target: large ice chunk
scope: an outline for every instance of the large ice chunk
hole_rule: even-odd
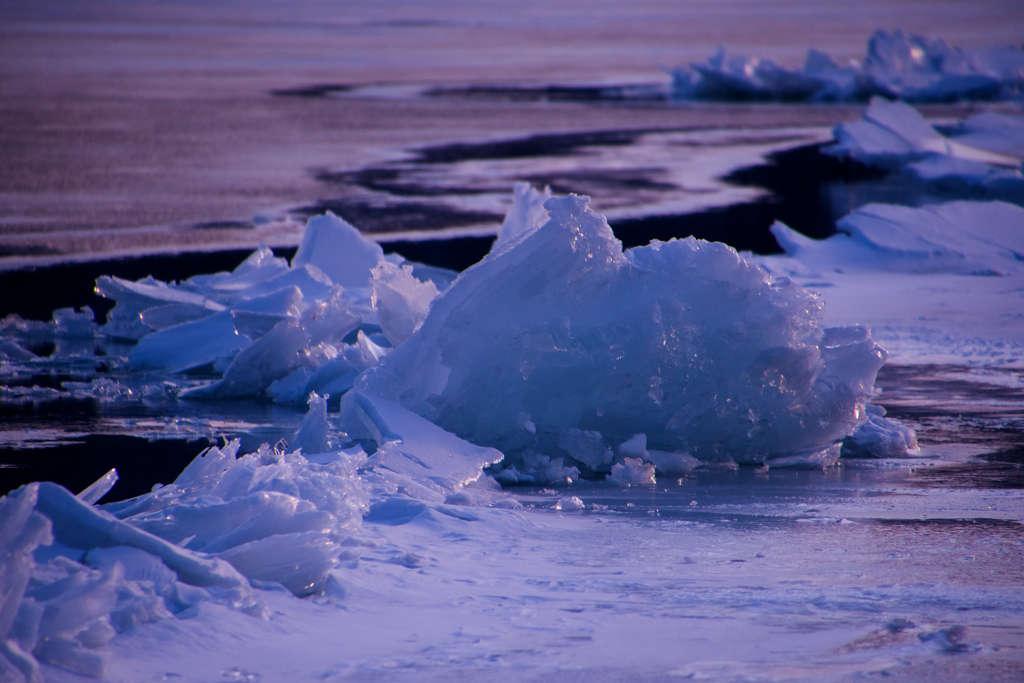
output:
[[[1024,208],[1000,202],[951,202],[943,204],[916,208],[879,204],[865,206],[840,220],[837,226],[838,234],[824,240],[812,240],[777,221],[770,229],[788,256],[816,269],[869,270],[912,273],[943,272],[947,273],[992,275],[1024,272]]]
[[[866,419],[862,408],[885,356],[863,329],[852,335],[821,330],[821,306],[814,296],[786,278],[774,278],[724,245],[691,239],[654,244],[624,252],[603,218],[590,210],[586,198],[571,196],[545,202],[552,217],[544,226],[468,270],[434,302],[420,330],[356,382],[361,391],[395,401],[473,443],[492,446],[512,455],[530,452],[554,456],[568,430],[599,432],[611,447],[642,431],[654,450],[691,453],[704,460],[730,456],[752,462],[825,449],[841,440]]]
[[[673,96],[680,99],[827,101],[863,100],[873,95],[916,102],[1008,99],[1019,93],[1024,85],[1024,50],[1011,47],[997,47],[968,50],[952,47],[939,38],[878,30],[870,37],[863,65],[851,59],[850,66],[838,67],[827,54],[810,49],[803,69],[785,69],[768,60],[756,57],[728,55],[722,46],[705,62],[673,70]]]

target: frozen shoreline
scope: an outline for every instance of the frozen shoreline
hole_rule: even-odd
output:
[[[723,247],[689,240],[623,252],[576,198],[559,203],[565,232],[537,233],[538,201],[504,229],[493,259],[471,273],[428,325],[423,317],[456,274],[384,257],[376,246],[327,229],[290,263],[263,248],[232,273],[166,271],[165,281],[103,278],[101,289],[120,302],[103,338],[87,314],[59,310],[52,325],[7,319],[0,344],[2,445],[38,453],[83,445],[126,459],[181,456],[142,439],[238,436],[142,488],[137,498],[96,506],[117,481],[113,472],[78,486],[30,485],[0,501],[0,681],[79,683],[89,674],[114,683],[244,681],[758,680],[851,682],[888,675],[904,681],[1018,680],[1024,672],[1024,507],[1021,448],[1024,341],[1022,269],[991,245],[956,264],[962,240],[888,242],[850,229],[832,240],[789,240],[838,261],[749,256],[773,272],[766,276]],[[936,33],[965,46],[1019,33],[1024,17],[999,3],[978,5],[964,22],[957,4],[874,3],[860,9],[814,5],[817,30],[806,29],[807,3],[782,10],[744,2],[722,17],[720,6],[647,2],[602,14],[568,6],[512,17],[481,5],[468,23],[459,3],[439,3],[427,21],[395,22],[371,4],[324,22],[325,5],[312,1],[281,12],[272,3],[230,1],[198,16],[174,4],[94,4],[56,25],[34,5],[8,7],[0,111],[13,171],[0,191],[14,209],[0,217],[0,248],[16,245],[24,264],[104,253],[251,244],[283,227],[294,244],[301,226],[276,223],[279,207],[324,199],[326,184],[355,169],[407,191],[424,169],[402,161],[428,149],[478,153],[489,144],[580,141],[601,130],[613,145],[648,134],[691,151],[702,141],[678,128],[756,131],[825,126],[857,118],[859,107],[601,105],[277,97],[270,92],[311,84],[569,80],[649,69],[653,53],[707,55],[708,25],[744,29],[730,43],[790,67],[812,34],[843,58],[885,16],[910,31]],[[482,469],[503,453],[469,443],[379,396],[349,392],[342,416],[314,394],[308,414],[236,394],[301,403],[310,392],[342,393],[397,351],[423,351],[391,398],[444,419],[464,437],[490,396],[458,381],[492,373],[495,393],[524,407],[481,427],[544,445],[539,455],[511,445],[517,467]],[[672,393],[717,364],[723,378],[668,420],[706,461],[699,461],[650,424],[641,435],[626,428],[672,405]],[[906,457],[839,460],[839,437],[866,419],[891,453],[906,455],[916,428],[921,449]],[[628,355],[604,354],[637,339],[665,338],[708,365],[651,368],[660,351],[633,342]],[[605,168],[573,181],[656,187],[661,169],[616,176]],[[552,406],[516,390],[518,380],[548,367]],[[754,463],[741,466],[700,439],[754,443],[767,429],[770,439],[741,453]],[[636,378],[588,391],[627,355],[640,367]],[[557,158],[537,182],[567,181],[581,160],[600,159],[592,146],[561,170]],[[873,338],[891,351],[876,395],[871,390]],[[878,258],[851,270],[844,246],[855,237]],[[512,318],[528,344],[508,332],[505,291],[525,302]],[[366,257],[350,272],[329,255],[348,245]],[[487,157],[464,177],[474,182],[500,167]],[[555,48],[538,23],[572,28]],[[458,174],[437,174],[424,187],[463,186]],[[690,326],[679,288],[706,314]],[[452,47],[453,36],[479,49],[474,61]],[[962,116],[973,107],[927,109],[928,116]],[[550,480],[553,488],[497,486],[511,481]],[[623,10],[644,30],[621,36]],[[621,424],[584,423],[583,408]],[[226,397],[196,408],[187,393]],[[494,205],[470,197],[466,209],[493,213]],[[508,255],[532,238],[532,260]],[[886,429],[880,405],[905,426]],[[919,273],[922,250],[939,272]],[[391,390],[387,377],[358,389]],[[545,310],[552,301],[572,302],[571,311]],[[695,277],[678,278],[692,257]]]

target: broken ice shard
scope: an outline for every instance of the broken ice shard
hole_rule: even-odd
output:
[[[377,397],[350,391],[345,398],[343,409],[346,427],[350,435],[356,438],[365,437],[375,442],[378,448],[371,461],[378,467],[450,490],[457,489],[481,477],[482,468],[500,461],[504,455],[497,450],[472,444],[449,433],[398,404]]]
[[[420,329],[356,382],[360,391],[395,401],[473,443],[499,448],[510,462],[540,454],[595,472],[591,456],[573,456],[571,430],[593,433],[611,447],[643,432],[654,451],[692,454],[698,458],[761,462],[774,458],[798,457],[829,450],[866,420],[864,405],[885,355],[864,330],[823,330],[821,305],[815,296],[786,278],[775,278],[725,245],[687,239],[623,251],[604,219],[589,209],[587,198],[571,196],[546,201],[551,220],[501,247],[466,272],[434,301]]]
[[[384,258],[381,246],[364,238],[358,230],[331,212],[309,219],[299,247],[292,261],[293,268],[307,264],[315,265],[336,284],[345,288],[368,287],[371,275],[370,271]]]

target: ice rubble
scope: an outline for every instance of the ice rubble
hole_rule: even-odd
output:
[[[678,99],[823,101],[844,101],[863,100],[874,95],[914,102],[938,102],[1005,99],[1019,95],[1024,87],[1024,49],[1001,47],[968,50],[949,46],[939,38],[877,30],[869,40],[863,65],[854,61],[841,68],[827,54],[810,49],[803,69],[785,69],[765,59],[727,54],[723,46],[706,62],[673,70],[673,94]]]
[[[286,453],[264,448],[237,459],[238,441],[202,452],[173,483],[137,498],[99,508],[92,504],[111,487],[115,475],[108,475],[77,497],[54,483],[33,483],[0,500],[0,652],[1,680],[39,681],[37,659],[91,677],[103,677],[104,655],[101,648],[116,635],[143,623],[171,617],[204,600],[216,600],[258,617],[266,617],[265,610],[252,588],[279,584],[300,596],[320,589],[345,542],[359,527],[368,502],[367,491],[356,471],[367,459],[360,449],[321,456],[316,463],[297,452]]]
[[[469,441],[498,448],[515,470],[502,480],[516,481],[525,472],[536,478],[571,467],[588,476],[612,476],[622,481],[644,481],[644,468],[630,468],[626,456],[608,457],[611,448],[642,432],[655,452],[693,456],[702,460],[793,463],[835,461],[839,442],[868,418],[863,409],[884,356],[863,328],[820,329],[821,307],[814,297],[785,278],[774,279],[724,245],[688,239],[623,251],[604,219],[591,211],[585,198],[570,196],[544,202],[552,218],[542,226],[527,227],[468,270],[435,300],[419,331],[356,381],[358,391],[395,401]]]
[[[943,183],[957,182],[982,187],[995,192],[1010,192],[1017,196],[1024,191],[1024,177],[1020,171],[1024,157],[1024,117],[988,112],[966,118],[950,131],[949,135],[943,135],[930,124],[910,105],[873,97],[861,120],[840,124],[834,130],[835,143],[823,149],[826,153],[854,158],[864,163],[890,169],[904,169],[924,182]]]
[[[203,601],[218,601],[258,617],[267,614],[255,589],[281,587],[301,596],[319,590],[363,519],[395,525],[428,509],[451,515],[448,503],[503,504],[483,470],[492,465],[499,483],[569,482],[583,475],[621,485],[654,484],[656,475],[683,476],[710,460],[735,466],[735,460],[781,466],[820,466],[834,463],[842,446],[859,455],[896,456],[915,446],[912,434],[866,403],[884,355],[863,328],[821,329],[821,304],[785,277],[773,277],[726,246],[688,239],[623,251],[604,220],[579,196],[551,199],[527,187],[519,191],[503,238],[484,261],[465,272],[438,296],[435,285],[416,279],[408,265],[386,259],[371,248],[355,249],[358,286],[342,287],[323,271],[345,261],[353,233],[331,216],[315,224],[316,248],[290,266],[263,246],[234,271],[177,282],[101,280],[97,288],[118,302],[105,334],[139,336],[129,366],[158,377],[205,365],[223,377],[191,393],[197,399],[251,395],[309,401],[309,412],[289,444],[238,456],[238,440],[202,452],[172,483],[130,500],[96,506],[117,480],[113,471],[77,496],[53,483],[30,484],[0,500],[0,672],[9,680],[38,680],[38,661],[102,678],[105,643],[140,624],[186,613]],[[100,332],[89,313],[61,312],[50,326],[9,319],[4,324],[22,339],[44,333],[95,339]],[[317,386],[344,394],[340,419],[330,415]],[[22,345],[10,340],[7,356],[36,363]],[[579,499],[565,497],[560,509],[582,509]]]
[[[772,278],[725,246],[688,239],[623,251],[605,222],[579,196],[555,199],[521,184],[492,254],[439,293],[434,282],[415,278],[416,267],[384,254],[332,214],[313,219],[291,264],[262,246],[232,272],[196,277],[177,283],[100,277],[96,290],[117,302],[106,324],[98,329],[87,314],[64,313],[55,324],[86,334],[138,339],[128,358],[128,369],[158,380],[187,370],[220,378],[177,393],[187,399],[221,399],[265,395],[278,402],[301,403],[313,395],[338,397],[356,386],[364,403],[378,397],[394,402],[474,443],[499,449],[508,456],[498,476],[503,483],[570,481],[581,476],[633,482],[646,481],[649,463],[665,474],[691,470],[694,460],[819,465],[835,461],[837,444],[867,419],[863,408],[884,355],[862,328],[821,330],[821,307],[814,297],[786,278]],[[346,428],[372,441],[373,430],[351,416],[370,414],[346,408]],[[630,454],[621,448],[637,434],[652,443]],[[28,335],[31,324],[7,321]],[[640,469],[626,467],[629,458],[646,464]],[[351,284],[340,287],[324,270]]]

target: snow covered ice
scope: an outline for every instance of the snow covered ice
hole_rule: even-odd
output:
[[[780,222],[771,227],[774,236],[789,256],[810,267],[821,269],[884,271],[907,273],[946,273],[1001,276],[1024,272],[1024,208],[1001,202],[971,202],[959,201],[917,208],[877,204],[865,206],[840,220],[837,225],[837,234],[825,240],[818,241],[803,236]]]
[[[987,112],[966,118],[947,135],[943,135],[930,124],[910,105],[873,98],[859,121],[840,124],[834,130],[835,143],[825,148],[825,152],[838,156],[847,156],[868,164],[890,169],[904,169],[924,182],[943,183],[957,182],[971,186],[985,188],[994,193],[1005,193],[1019,201],[1024,193],[1024,177],[1020,171],[1024,159],[1024,116]]]

